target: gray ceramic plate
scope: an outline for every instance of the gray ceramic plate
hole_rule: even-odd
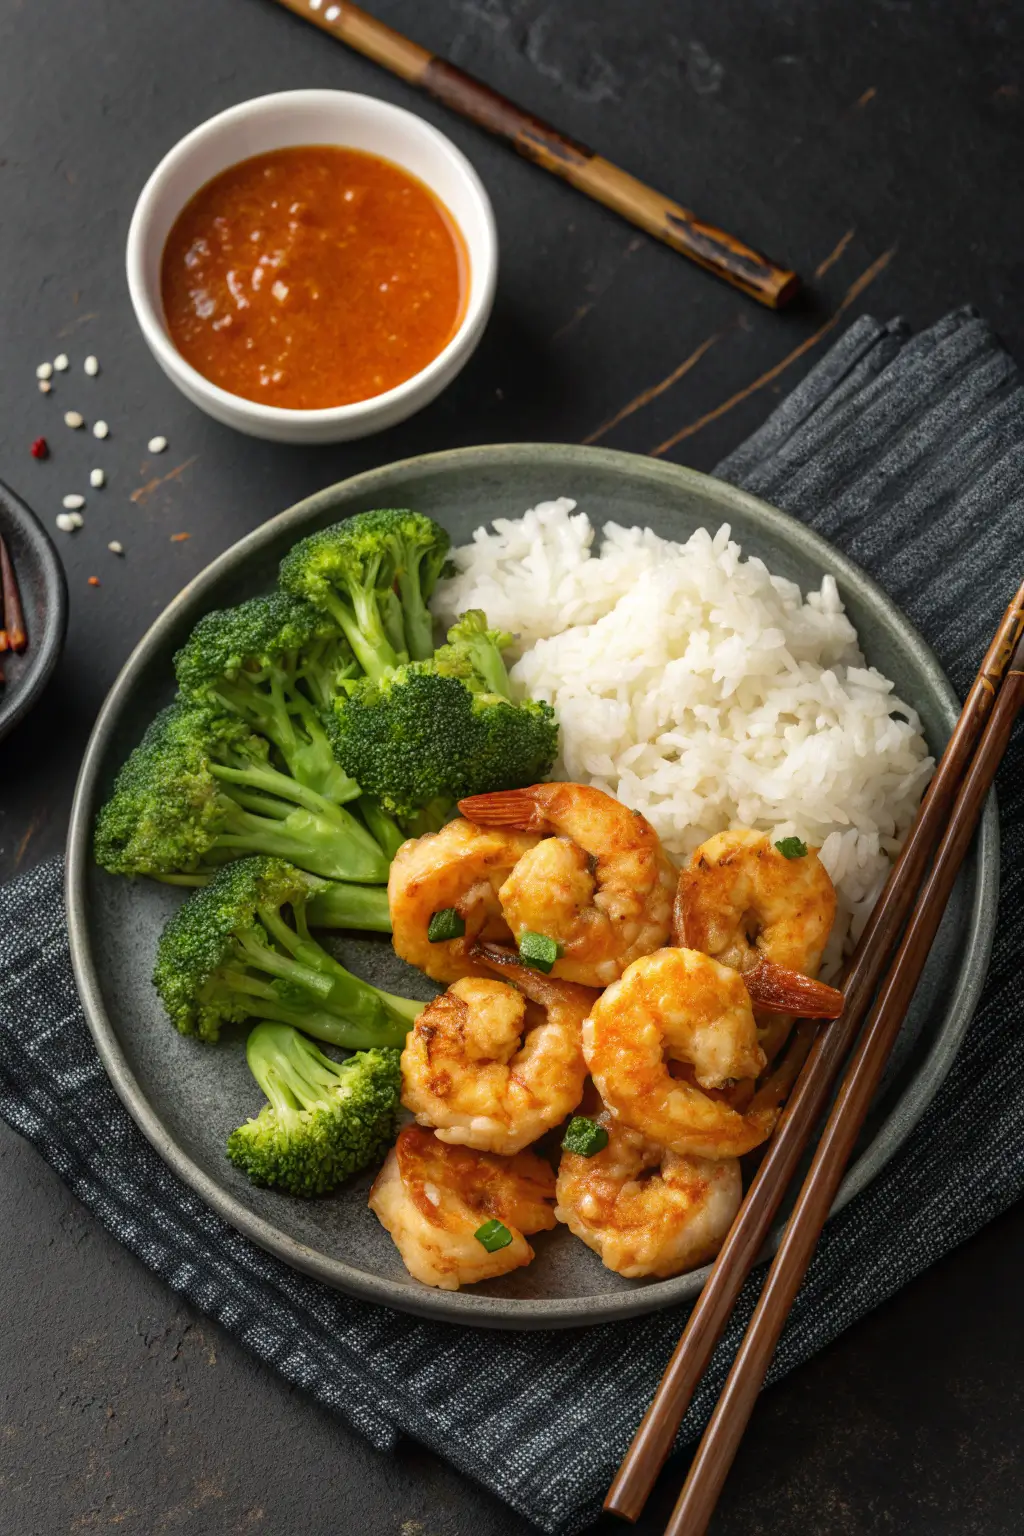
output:
[[[164,612],[130,658],[104,705],[85,756],[72,812],[67,879],[72,958],[85,1010],[104,1063],[123,1101],[159,1153],[226,1221],[289,1263],[339,1288],[400,1309],[474,1325],[516,1327],[573,1326],[648,1312],[697,1293],[703,1271],[662,1282],[629,1282],[616,1276],[564,1229],[539,1235],[536,1262],[499,1282],[456,1294],[427,1289],[408,1277],[386,1233],[365,1206],[369,1177],[328,1199],[306,1203],[252,1188],[224,1159],[225,1137],[260,1101],[237,1041],[210,1047],[177,1035],[164,1018],[149,981],[159,929],[181,894],[161,885],[112,879],[92,867],[89,850],[92,819],[119,766],[154,714],[173,695],[171,657],[201,614],[271,587],[279,559],[296,539],[347,514],[380,505],[409,505],[433,515],[461,542],[485,519],[518,515],[538,501],[569,494],[594,521],[646,522],[663,535],[684,539],[697,525],[730,522],[746,553],[763,557],[775,572],[809,586],[832,571],[869,657],[921,712],[932,751],[940,750],[958,714],[955,698],[933,655],[876,585],[828,545],[784,514],[726,485],[676,466],[602,450],[556,445],[512,445],[450,451],[377,469],[323,491],[256,530],[198,576]],[[997,882],[997,822],[992,805],[962,875],[890,1070],[840,1197],[842,1204],[869,1182],[910,1132],[951,1063],[979,994],[992,940]],[[391,989],[430,994],[430,984],[396,960],[384,939],[360,939],[338,945],[345,962]]]

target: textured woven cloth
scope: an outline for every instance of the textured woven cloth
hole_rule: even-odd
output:
[[[280,1373],[332,1408],[383,1449],[407,1432],[474,1477],[548,1532],[573,1532],[590,1522],[678,1335],[684,1310],[577,1332],[497,1334],[425,1322],[346,1298],[290,1270],[232,1231],[171,1174],[136,1129],[106,1080],[80,1011],[69,962],[58,865],[50,863],[0,891],[0,1114],[33,1143],[112,1233],[174,1288]],[[719,473],[796,514],[870,569],[929,640],[962,694],[1024,566],[1024,390],[1013,365],[982,320],[962,311],[913,339],[903,325],[860,320]],[[1024,1059],[1019,1048],[1019,956],[1024,946],[1024,733],[1019,730],[1000,780],[1004,873],[999,928],[983,1001],[959,1057],[930,1110],[896,1158],[827,1228],[780,1344],[770,1380],[793,1368],[1013,1201],[1024,1189]],[[750,1283],[682,1429],[683,1441],[697,1435],[718,1390],[756,1291]]]

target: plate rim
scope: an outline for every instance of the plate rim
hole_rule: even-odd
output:
[[[573,1301],[486,1296],[469,1291],[442,1291],[372,1275],[290,1237],[223,1188],[184,1152],[150,1106],[125,1057],[105,1008],[89,941],[85,880],[91,861],[92,798],[106,745],[136,673],[184,608],[246,558],[295,525],[306,525],[331,505],[340,491],[371,494],[398,472],[463,465],[514,466],[550,458],[553,470],[564,465],[566,454],[678,488],[695,490],[721,505],[724,521],[731,507],[752,511],[769,534],[776,529],[813,561],[861,590],[887,610],[900,638],[934,680],[945,702],[950,730],[961,706],[934,652],[882,587],[860,566],[796,518],[727,482],[677,464],[615,450],[564,443],[513,443],[447,449],[390,462],[333,483],[260,524],[210,562],[165,607],[130,652],[100,708],[83,755],[71,807],[65,869],[65,897],[72,968],[85,1017],[107,1075],[133,1120],[165,1163],[227,1223],[278,1260],[349,1295],[413,1315],[470,1326],[521,1329],[578,1327],[635,1317],[689,1300],[701,1290],[707,1267],[633,1289]],[[917,1073],[888,1114],[870,1146],[847,1173],[832,1210],[832,1216],[879,1174],[917,1124],[952,1064],[981,995],[994,936],[998,877],[998,819],[994,794],[989,797],[977,838],[978,878],[968,918],[969,932],[958,979],[946,1009],[944,1026]],[[765,1248],[765,1256],[777,1246],[777,1231]]]

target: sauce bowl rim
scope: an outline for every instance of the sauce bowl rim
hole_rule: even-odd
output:
[[[307,88],[266,94],[234,104],[197,125],[175,143],[157,163],[139,194],[130,223],[126,248],[126,270],[130,299],[145,340],[168,376],[200,405],[202,396],[220,409],[214,413],[223,421],[228,413],[246,418],[250,431],[260,427],[354,425],[380,414],[395,422],[417,408],[416,397],[429,388],[424,405],[446,385],[472,353],[489,316],[497,280],[497,232],[491,201],[482,180],[467,156],[443,133],[419,115],[382,98],[326,88]],[[466,248],[469,271],[469,292],[462,317],[445,346],[421,369],[387,391],[341,405],[308,409],[268,405],[237,394],[211,381],[183,357],[168,334],[159,292],[154,292],[146,270],[153,243],[152,225],[161,206],[167,181],[203,147],[239,123],[283,106],[336,108],[339,100],[371,119],[389,119],[410,134],[429,141],[448,158],[478,206],[481,229],[479,249],[472,248],[464,224],[429,179],[379,150],[363,149],[363,153],[378,154],[422,182],[443,205],[458,230]],[[329,144],[336,141],[310,137],[309,144]],[[243,155],[222,169],[252,157]],[[273,153],[272,147],[255,153]],[[440,386],[431,389],[440,374]]]

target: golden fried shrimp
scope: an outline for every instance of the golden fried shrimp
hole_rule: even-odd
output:
[[[697,849],[680,875],[673,920],[673,937],[676,944],[703,951],[742,973],[755,1006],[761,1041],[771,1061],[789,1034],[793,1016],[833,1018],[841,1011],[843,994],[814,980],[835,917],[836,899],[831,880],[813,848],[789,859],[762,833],[742,827],[714,835]]]
[[[596,1002],[583,1028],[584,1055],[602,1099],[618,1121],[676,1153],[706,1158],[738,1157],[763,1141],[774,1127],[776,1108],[741,1114],[714,1092],[740,1079],[757,1077],[767,1064],[759,1042],[751,1003],[742,978],[732,969],[695,950],[668,947],[635,961]],[[674,1076],[669,1064],[682,1063],[684,1076]]]
[[[511,934],[500,907],[498,891],[519,859],[539,842],[538,836],[505,828],[482,829],[462,820],[453,820],[437,832],[404,843],[391,865],[388,889],[394,948],[398,955],[437,981],[450,982],[467,975],[488,974],[470,958],[470,950],[479,938],[509,941]],[[431,943],[427,934],[433,914],[454,908],[465,924],[465,937]]]
[[[371,1189],[368,1204],[392,1237],[410,1274],[422,1283],[448,1290],[500,1276],[531,1262],[535,1254],[525,1235],[554,1227],[554,1174],[548,1163],[530,1151],[506,1159],[460,1147],[444,1146],[430,1131],[411,1125],[404,1127]],[[488,1220],[500,1220],[511,1234],[511,1242],[491,1252],[475,1235]]]
[[[462,978],[420,1013],[402,1054],[402,1101],[422,1125],[435,1127],[439,1141],[510,1156],[536,1140],[579,1104],[587,1074],[582,1051],[582,1023],[597,996],[593,991],[541,975],[517,964],[514,955],[487,961],[515,984],[493,978]],[[486,946],[492,956],[503,957],[505,952]]]
[[[474,797],[459,804],[463,814],[483,826],[519,828],[546,837],[520,859],[498,892],[502,911],[516,940],[526,931],[540,933],[560,945],[562,952],[551,974],[588,986],[602,987],[617,979],[631,961],[660,947],[669,936],[676,873],[648,820],[602,791],[575,783],[551,783]]]
[[[737,1158],[714,1160],[684,1156],[668,1150],[616,1121],[605,1107],[593,1118],[608,1131],[608,1145],[590,1157],[563,1151],[556,1184],[556,1217],[601,1257],[604,1266],[628,1278],[673,1276],[709,1261],[717,1252],[739,1208],[742,1194],[740,1167]]]

